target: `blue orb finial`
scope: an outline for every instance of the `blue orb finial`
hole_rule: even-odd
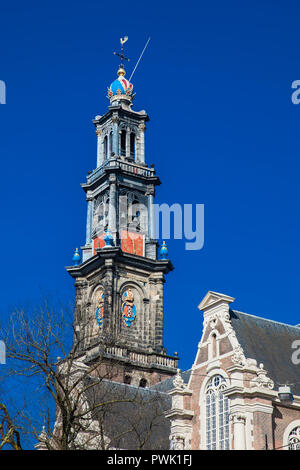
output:
[[[79,252],[79,250],[77,247],[74,252],[73,257],[72,259],[73,263],[74,266],[78,266],[79,265],[81,260],[81,256]]]
[[[107,229],[105,233],[104,239],[105,243],[105,247],[109,247],[113,246],[114,243],[112,235],[109,229]]]
[[[161,244],[160,252],[160,256],[162,260],[167,260],[168,258],[168,249],[166,244],[164,240],[162,246]]]

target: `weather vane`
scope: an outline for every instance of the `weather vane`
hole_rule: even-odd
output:
[[[127,42],[128,38],[128,36],[126,36],[122,39],[121,37],[120,39],[121,47],[121,51],[120,53],[114,52],[114,55],[116,55],[120,57],[121,61],[120,68],[123,68],[123,60],[131,61],[130,60],[130,59],[125,57],[123,53],[123,45]]]

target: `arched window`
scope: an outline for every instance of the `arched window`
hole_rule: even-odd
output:
[[[120,146],[120,155],[122,156],[126,156],[126,131],[124,130],[121,131]]]
[[[300,426],[296,426],[289,434],[288,439],[288,449],[291,450],[300,450]]]
[[[108,197],[105,202],[104,209],[104,229],[106,230],[108,228],[109,214],[109,197]]]
[[[104,207],[102,201],[98,206],[98,207],[95,213],[95,224],[98,225],[103,223],[104,219]]]
[[[126,384],[130,384],[131,382],[131,376],[129,375],[125,375],[124,379],[124,383]]]
[[[106,161],[108,154],[108,137],[106,136],[105,135],[103,143],[104,151],[104,158]]]
[[[218,346],[217,337],[217,333],[214,332],[210,334],[210,335],[208,343],[208,359],[211,360],[217,357],[218,355]]]
[[[134,160],[135,158],[135,133],[131,132],[130,135],[130,158]]]
[[[140,380],[139,387],[144,388],[147,386],[147,380],[143,378]]]
[[[211,338],[212,344],[212,358],[216,357],[217,353],[217,347],[216,334],[214,333]]]
[[[113,135],[112,130],[109,135],[109,156],[113,155],[112,154],[113,142]]]
[[[220,375],[216,375],[210,379],[206,389],[206,446],[208,450],[229,449],[229,399],[222,393],[226,386],[225,378]]]

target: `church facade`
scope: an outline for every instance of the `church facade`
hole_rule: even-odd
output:
[[[234,310],[230,308],[233,298],[216,292],[208,292],[198,307],[204,315],[202,335],[192,369],[176,377],[168,392],[172,397],[172,409],[166,414],[171,421],[171,440],[177,448],[186,449],[219,450],[300,450],[300,368],[294,348],[300,347],[300,325],[294,326],[277,322]],[[167,380],[164,386],[167,391]]]
[[[149,396],[159,400],[162,412],[155,433],[145,448],[154,449],[221,450],[300,449],[300,369],[292,360],[292,344],[300,340],[300,328],[249,315],[231,309],[232,297],[209,291],[199,306],[204,318],[202,334],[194,362],[190,370],[181,373],[178,367],[178,357],[167,354],[163,344],[163,305],[165,276],[173,267],[165,244],[159,249],[155,236],[154,195],[160,181],[153,166],[147,166],[145,151],[145,128],[149,119],[146,111],[133,111],[133,86],[125,77],[122,51],[118,77],[108,89],[109,107],[107,113],[94,119],[97,138],[97,164],[82,187],[86,194],[87,206],[86,241],[82,249],[82,259],[77,248],[73,258],[74,264],[66,269],[74,279],[76,290],[74,324],[78,349],[76,363],[81,370],[93,369],[90,379],[96,379],[94,366],[101,355],[102,360],[97,373],[101,375],[102,369],[112,364],[116,366],[114,375],[103,386],[110,394],[124,393],[131,394],[138,390],[141,397],[147,397],[142,413],[135,419],[146,424],[154,408]],[[130,415],[138,411],[119,404],[117,413],[107,412],[106,437],[108,443],[111,423],[121,428]],[[129,439],[115,441],[112,437],[110,448],[135,449],[137,444],[132,434]],[[86,399],[89,403],[96,398],[90,395],[91,388],[87,387]],[[97,429],[97,416],[92,414],[93,430]]]

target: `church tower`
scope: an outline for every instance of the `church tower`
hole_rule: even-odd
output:
[[[178,358],[167,355],[163,343],[163,295],[164,277],[173,267],[167,256],[167,250],[163,246],[158,257],[158,244],[155,238],[154,198],[156,186],[161,183],[153,167],[149,167],[145,161],[145,128],[149,117],[145,111],[134,111],[132,107],[133,97],[133,86],[125,77],[123,41],[118,76],[108,89],[109,107],[105,115],[95,117],[94,122],[97,138],[97,167],[88,176],[82,187],[86,194],[87,206],[86,241],[82,249],[82,262],[77,250],[74,256],[74,266],[65,268],[75,280],[76,293],[74,327],[80,339],[80,353],[85,363],[90,364],[98,358],[101,348],[99,344],[107,344],[104,356],[117,363],[119,368],[118,380],[140,386],[150,386],[175,374],[178,366]]]

